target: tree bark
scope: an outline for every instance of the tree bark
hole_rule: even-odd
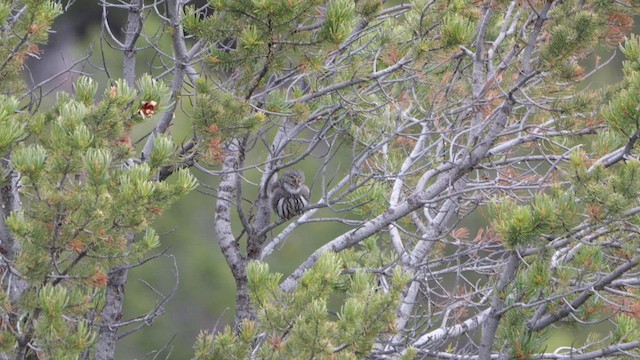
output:
[[[13,236],[6,224],[6,219],[13,212],[22,210],[22,205],[18,190],[19,186],[19,174],[9,170],[5,185],[0,186],[0,254],[4,281],[2,281],[3,289],[8,295],[12,304],[16,305],[15,310],[20,308],[17,304],[29,285],[13,268],[16,257],[20,254],[22,247],[20,241]],[[25,336],[26,343],[19,347],[18,352],[14,354],[18,358],[26,358],[27,344],[30,340],[30,336]],[[17,314],[9,314],[7,318],[2,320],[14,324],[19,320]],[[10,354],[0,354],[0,360],[10,359],[12,358]],[[1,165],[4,169],[8,169],[8,162],[5,160],[1,160]]]
[[[498,326],[503,315],[504,303],[502,292],[515,278],[520,262],[520,256],[516,251],[512,251],[505,267],[503,270],[502,275],[494,291],[492,302],[488,317],[482,327],[482,333],[479,348],[479,359],[490,359],[491,357],[492,348]]]
[[[105,306],[101,313],[101,317],[102,321],[100,325],[100,331],[94,360],[109,360],[114,358],[115,348],[117,337],[117,332],[118,328],[115,325],[119,322],[122,317],[122,311],[124,299],[125,286],[127,279],[128,271],[125,267],[111,271],[108,276],[107,292],[105,302]]]
[[[218,197],[214,220],[215,231],[219,245],[233,275],[236,285],[236,304],[237,308],[236,312],[235,321],[236,326],[239,326],[243,320],[253,318],[253,310],[251,309],[249,295],[247,286],[248,282],[246,271],[247,263],[247,258],[240,250],[239,244],[234,236],[231,224],[231,216],[233,207],[235,203],[238,181],[238,166],[241,162],[241,147],[238,140],[234,138],[225,148],[225,153],[222,168],[222,173],[220,183],[218,189]]]

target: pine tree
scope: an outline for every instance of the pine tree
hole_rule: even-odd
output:
[[[170,108],[170,88],[144,74],[133,87],[123,80],[115,81],[98,97],[98,83],[87,77],[78,77],[73,94],[58,92],[48,109],[12,94],[27,93],[18,72],[28,55],[38,53],[38,45],[46,40],[52,21],[63,9],[52,1],[2,2],[3,42],[1,57],[5,60],[1,74],[2,94],[0,98],[0,151],[3,155],[1,171],[2,217],[0,225],[3,271],[0,312],[2,319],[0,343],[4,358],[23,359],[76,359],[94,354],[96,358],[113,358],[113,348],[101,348],[105,338],[114,336],[121,310],[116,297],[122,296],[123,284],[113,280],[145,260],[151,250],[159,247],[159,238],[149,222],[171,204],[196,186],[195,178],[185,169],[174,168],[176,147],[168,136],[154,138],[148,158],[138,160],[129,134],[133,126],[152,119]],[[160,181],[159,172],[172,168],[174,182]]]
[[[181,0],[101,2],[105,14],[127,9],[125,32],[113,32],[113,17],[104,16],[102,39],[122,53],[122,79],[102,84],[87,76],[77,78],[72,93],[60,91],[36,97],[19,75],[27,56],[38,56],[53,21],[65,8],[55,1],[1,1],[0,140],[2,280],[0,346],[6,358],[112,359],[120,328],[127,269],[143,264],[160,242],[149,221],[198,184],[190,171],[197,171],[213,184],[215,207],[211,236],[219,245],[236,285],[235,323],[220,331],[203,330],[194,345],[195,359],[405,359],[434,358],[513,359],[639,356],[638,254],[640,167],[635,146],[640,134],[640,38],[630,35],[638,3],[603,1],[521,1],[417,0],[392,4],[377,0],[213,0],[197,5]],[[271,271],[265,262],[296,230],[317,238],[312,225],[339,226],[343,233],[329,238],[287,276]],[[291,167],[303,172],[312,196],[303,213],[287,220],[272,213],[271,188]],[[618,48],[624,54],[623,80],[604,86],[592,81],[614,58]],[[557,328],[584,328],[586,339],[552,349],[547,341]],[[167,129],[175,122],[191,127],[191,139],[177,147]],[[130,131],[145,121],[155,126],[137,150]],[[144,51],[153,52],[149,74],[143,74],[136,62]],[[163,31],[150,30],[152,20],[161,24]],[[607,323],[605,331],[591,325]]]

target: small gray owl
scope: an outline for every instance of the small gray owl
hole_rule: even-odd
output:
[[[274,211],[281,219],[287,220],[297,215],[302,213],[304,208],[308,205],[310,192],[309,188],[304,184],[305,180],[305,176],[302,171],[295,169],[291,169],[284,172],[283,176],[274,183],[271,188],[271,204]]]

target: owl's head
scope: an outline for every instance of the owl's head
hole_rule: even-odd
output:
[[[303,189],[305,180],[305,176],[303,172],[297,169],[291,169],[286,171],[283,175],[282,180],[282,186],[285,191],[291,194],[298,194]]]

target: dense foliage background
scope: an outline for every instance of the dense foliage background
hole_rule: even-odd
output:
[[[136,0],[121,2],[2,0],[1,8],[0,122],[3,283],[0,343],[4,358],[294,358],[506,358],[567,358],[573,353],[588,359],[617,354],[639,357],[638,194],[640,183],[635,145],[639,135],[640,39],[631,36],[637,1],[434,1]],[[305,171],[313,201],[303,216],[284,222],[270,213],[269,188],[279,172],[292,167]]]

